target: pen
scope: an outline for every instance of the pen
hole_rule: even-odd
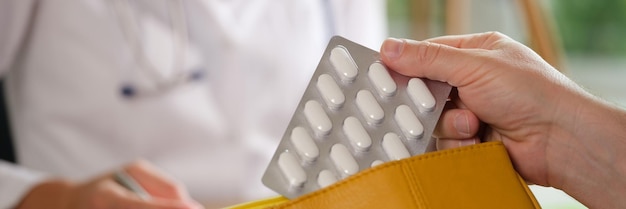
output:
[[[116,182],[138,195],[141,199],[146,200],[152,199],[151,198],[150,194],[146,192],[144,188],[124,170],[119,170],[114,173],[114,178]]]

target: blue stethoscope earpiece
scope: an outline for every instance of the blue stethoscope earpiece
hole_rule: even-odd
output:
[[[189,75],[188,80],[191,81],[197,81],[202,80],[205,76],[205,71],[201,69],[194,69]]]
[[[127,83],[122,85],[120,89],[120,94],[125,98],[133,98],[135,96],[136,92],[136,91],[133,85]]]

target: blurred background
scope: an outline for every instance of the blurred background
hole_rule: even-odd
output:
[[[390,36],[415,39],[419,40],[446,34],[458,34],[491,31],[499,31],[531,47],[550,63],[592,93],[626,109],[626,56],[626,0],[512,0],[388,0],[388,12]],[[547,209],[569,209],[586,208],[563,192],[555,189],[537,186],[530,186],[542,206]]]

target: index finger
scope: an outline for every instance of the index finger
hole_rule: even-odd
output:
[[[474,81],[482,76],[484,70],[482,67],[486,60],[484,55],[490,51],[482,49],[461,49],[442,44],[432,42],[392,39],[392,38],[384,41],[381,47],[381,58],[385,64],[391,69],[403,75],[414,77],[425,77],[432,80],[436,80],[446,82],[455,87],[462,87]]]
[[[512,40],[507,36],[498,32],[486,32],[484,33],[474,34],[452,35],[436,37],[424,40],[424,41],[442,44],[453,47],[457,48],[470,49],[492,49],[496,48],[498,42],[505,40]]]

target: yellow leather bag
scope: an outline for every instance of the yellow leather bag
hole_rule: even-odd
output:
[[[398,161],[391,162],[366,170],[323,189],[291,200],[281,197],[273,198],[230,207],[232,209],[315,209],[326,208],[330,209],[363,208],[404,208],[427,209],[485,209],[496,208],[517,209],[540,208],[540,207],[524,180],[519,176],[513,168],[505,148],[501,142],[490,142],[471,146],[448,150],[433,152]]]

